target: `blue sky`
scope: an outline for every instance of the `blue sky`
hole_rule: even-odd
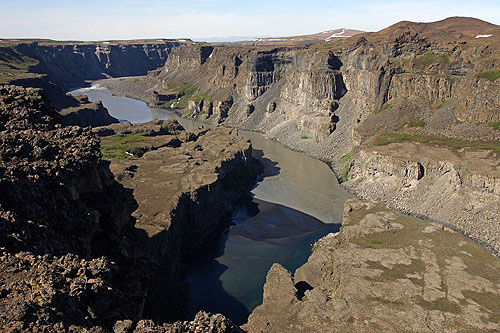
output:
[[[444,0],[436,1],[404,0],[368,1],[364,0],[342,1],[313,0],[309,1],[274,1],[270,0],[238,1],[219,0],[171,1],[141,1],[137,0],[109,1],[74,1],[62,0],[36,1],[32,0],[16,1],[0,0],[0,38],[29,38],[33,37],[59,39],[95,40],[145,38],[198,38],[236,36],[280,36],[312,33],[339,28],[351,28],[369,31],[376,31],[402,20],[420,21],[425,22],[438,20],[451,16],[472,16],[500,25],[500,0],[468,1],[452,1]]]

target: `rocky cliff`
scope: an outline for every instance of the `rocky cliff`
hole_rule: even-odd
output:
[[[116,134],[103,138],[103,147],[105,154],[109,146],[117,147],[115,139],[137,138],[138,133],[147,135],[140,141],[146,144],[144,153],[140,159],[130,156],[132,152],[137,152],[137,144],[132,142],[119,148],[127,151],[126,160],[112,158],[111,169],[117,178],[125,187],[133,190],[133,194],[139,205],[132,215],[138,232],[136,243],[143,243],[140,247],[140,256],[149,258],[153,266],[148,270],[154,285],[149,285],[145,306],[145,314],[151,318],[159,318],[169,320],[183,317],[187,293],[187,286],[183,284],[182,259],[183,255],[197,248],[207,237],[228,224],[234,204],[244,190],[250,186],[256,177],[257,168],[251,156],[252,149],[250,142],[236,136],[232,130],[220,128],[211,131],[203,130],[193,133],[187,133],[174,121],[158,122],[163,130],[145,133],[143,128],[152,128],[150,124],[134,125],[119,124],[110,126]]]
[[[225,130],[187,133],[176,123],[142,125],[137,130],[130,124],[115,126],[103,146],[117,144],[116,139],[131,135],[149,147],[143,157],[111,163],[122,184],[116,181],[109,168],[110,162],[101,160],[98,138],[88,129],[74,126],[62,127],[61,117],[40,94],[40,90],[3,85],[0,89],[0,188],[3,194],[0,200],[1,247],[0,252],[0,326],[2,330],[24,331],[45,330],[61,331],[90,329],[103,331],[110,330],[114,325],[123,332],[136,327],[137,333],[148,329],[150,322],[135,323],[144,316],[171,320],[181,318],[185,294],[181,273],[182,253],[194,248],[226,221],[231,205],[253,180],[252,175],[246,168],[253,168],[250,144]],[[216,332],[237,331],[236,327],[224,317],[200,314],[193,323],[178,323],[162,329],[172,331],[195,325],[210,325]],[[158,180],[141,188],[141,182],[152,177]],[[146,202],[156,195],[158,206],[150,205]]]
[[[100,101],[94,102],[89,102],[87,97],[78,98],[79,105],[74,107],[68,107],[61,110],[62,120],[63,125],[68,126],[92,127],[106,126],[115,123],[119,123],[119,120],[111,116],[107,110]]]
[[[1,253],[1,306],[0,326],[5,330],[66,329],[71,325],[90,327],[97,324],[111,325],[119,317],[137,318],[138,314],[136,302],[127,295],[133,280],[122,279],[129,274],[127,270],[117,264],[131,259],[127,254],[128,242],[125,236],[133,226],[130,216],[135,206],[135,201],[114,179],[109,169],[109,163],[100,160],[99,141],[89,130],[78,127],[61,127],[60,117],[41,96],[39,90],[3,85],[0,89],[0,168],[1,172],[0,187],[2,194],[0,203]]]
[[[329,331],[350,332],[371,332],[376,331],[399,332],[445,332],[449,331],[480,332],[495,331],[499,329],[498,297],[500,292],[498,275],[499,261],[475,243],[438,224],[425,222],[393,212],[383,205],[351,198],[345,205],[343,225],[339,234],[330,234],[319,240],[312,246],[312,253],[306,264],[299,268],[293,275],[277,263],[269,271],[264,289],[264,303],[256,308],[243,328],[249,332],[325,332]]]
[[[156,69],[163,66],[172,48],[187,43],[174,40],[157,40],[159,41],[132,42],[70,43],[64,43],[36,42],[19,44],[14,48],[20,53],[36,60],[38,64],[32,71],[48,75],[50,81],[66,87],[80,87],[88,80],[95,80],[110,77],[116,77],[146,75],[148,71]]]

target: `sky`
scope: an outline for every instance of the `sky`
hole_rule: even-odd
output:
[[[472,16],[500,25],[500,0],[457,1],[403,0],[369,1],[365,0],[339,1],[312,0],[308,1],[282,0],[257,0],[249,1],[227,0],[161,1],[117,0],[84,0],[80,1],[62,0],[24,0],[12,1],[0,0],[0,38],[47,38],[61,40],[95,40],[157,38],[190,38],[200,40],[213,37],[242,36],[256,37],[261,36],[287,36],[313,33],[340,28],[349,28],[367,31],[377,31],[402,20],[425,22],[435,21],[452,16]]]

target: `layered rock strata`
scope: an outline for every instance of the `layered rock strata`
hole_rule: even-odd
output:
[[[383,205],[351,198],[345,205],[343,226],[338,234],[329,234],[315,243],[307,263],[298,269],[293,275],[278,264],[273,265],[268,274],[264,290],[264,303],[255,309],[243,329],[249,332],[321,332],[332,331],[347,332],[400,331],[421,332],[471,331],[478,332],[495,331],[499,329],[499,312],[498,303],[500,288],[498,273],[500,261],[476,244],[449,229],[438,224],[425,222],[393,212]]]
[[[120,42],[68,43],[44,42],[21,43],[16,46],[16,51],[39,61],[39,65],[35,68],[35,72],[43,73],[49,75],[49,80],[62,86],[71,87],[80,86],[87,80],[95,80],[110,77],[116,77],[146,75],[148,71],[156,69],[164,64],[172,48],[186,43],[172,40],[170,41]]]

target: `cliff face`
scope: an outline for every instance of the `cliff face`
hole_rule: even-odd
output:
[[[19,44],[16,49],[21,53],[37,60],[39,64],[34,71],[41,73],[48,74],[50,80],[62,86],[69,87],[81,86],[85,80],[94,80],[112,77],[146,75],[148,71],[161,67],[165,62],[172,48],[184,44],[176,41],[171,42],[131,43],[74,43],[62,44],[56,43],[52,44],[42,43]]]
[[[110,329],[119,320],[118,327],[129,326],[144,316],[172,320],[182,318],[187,290],[181,276],[182,254],[197,246],[212,232],[225,223],[233,203],[253,180],[250,143],[222,129],[213,132],[187,133],[176,123],[170,122],[139,125],[137,132],[131,124],[116,124],[102,133],[142,137],[147,151],[141,159],[110,163],[114,172],[118,167],[121,184],[116,181],[109,168],[110,162],[101,160],[98,138],[88,129],[74,126],[62,127],[60,115],[48,105],[38,90],[3,85],[0,90],[0,189],[3,194],[0,200],[0,272],[0,329],[24,331],[45,330],[59,331],[92,329],[97,330]],[[196,321],[201,325],[217,325],[217,331],[238,329],[225,317],[201,314]],[[176,323],[170,328],[192,326],[196,323]],[[142,322],[137,328],[150,326],[150,322]],[[157,205],[147,204],[153,196]],[[111,136],[108,145],[116,138]]]
[[[208,236],[227,224],[235,202],[256,177],[256,167],[251,156],[251,144],[227,129],[218,128],[214,130],[188,134],[182,130],[159,135],[153,133],[152,140],[160,141],[164,137],[173,137],[172,143],[145,153],[140,159],[112,160],[111,167],[114,174],[125,187],[132,189],[139,206],[133,214],[136,228],[136,243],[141,243],[139,255],[151,261],[148,271],[152,281],[147,294],[144,313],[146,317],[168,320],[182,318],[187,300],[187,287],[183,284],[182,267],[182,256],[199,246]],[[149,124],[132,126],[128,131],[135,133]]]
[[[162,70],[151,74],[158,84],[155,88],[161,97],[176,91],[176,87],[186,81],[190,81],[195,92],[191,93],[192,101],[189,105],[193,117],[211,122],[248,129],[262,131],[273,131],[283,122],[295,127],[298,131],[319,141],[331,134],[335,127],[335,110],[338,105],[338,99],[346,92],[339,72],[340,62],[332,53],[327,53],[326,58],[316,52],[297,48],[258,49],[250,48],[218,47],[180,47],[174,49]]]
[[[499,261],[476,244],[442,226],[395,213],[382,205],[350,198],[345,205],[342,230],[337,234],[329,234],[315,243],[308,261],[293,274],[276,263],[269,271],[264,289],[263,304],[256,308],[243,328],[249,332],[323,332],[327,331],[358,332],[385,331],[389,332],[452,331],[498,331],[498,309],[499,279],[496,273],[499,267]]]
[[[447,224],[471,237],[495,253],[500,253],[500,230],[497,222],[499,209],[500,189],[500,176],[498,172],[498,153],[479,151],[468,148],[456,151],[443,147],[430,147],[419,143],[396,143],[386,146],[374,146],[364,147],[354,153],[345,185],[361,198],[374,198],[388,203],[395,209],[416,215],[429,217]]]
[[[89,102],[87,98],[79,99],[80,105],[75,107],[69,107],[61,110],[62,120],[63,125],[68,126],[93,127],[104,126],[119,122],[118,120],[110,115],[107,110],[100,101],[94,102],[93,103]]]

